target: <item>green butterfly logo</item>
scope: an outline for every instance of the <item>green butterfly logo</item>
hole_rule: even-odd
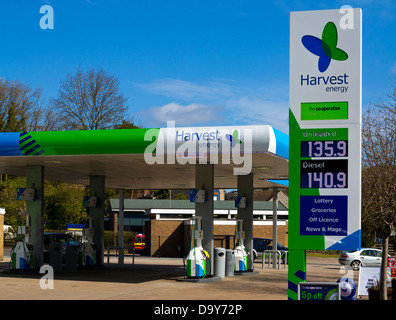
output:
[[[314,36],[308,35],[303,36],[301,40],[305,48],[312,53],[319,57],[318,68],[320,72],[325,72],[329,66],[332,59],[339,61],[344,61],[348,59],[348,54],[344,51],[338,48],[337,47],[338,38],[338,34],[336,26],[333,22],[328,22],[325,26],[322,33],[322,40]]]
[[[225,135],[227,139],[231,142],[232,147],[234,147],[237,143],[240,144],[243,142],[239,139],[238,135],[238,131],[236,130],[234,130],[232,135],[228,134]]]

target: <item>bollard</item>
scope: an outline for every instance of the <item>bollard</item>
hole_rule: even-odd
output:
[[[231,249],[227,249],[226,252],[226,265],[225,276],[234,276],[235,255],[235,251]]]

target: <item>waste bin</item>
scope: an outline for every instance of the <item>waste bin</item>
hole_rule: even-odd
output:
[[[49,248],[49,264],[54,270],[55,271],[60,271],[62,268],[62,251],[61,244],[56,242],[52,243],[50,243]]]
[[[225,249],[223,248],[215,248],[214,251],[215,258],[214,265],[214,275],[217,277],[224,278],[225,274]]]
[[[68,270],[76,270],[78,265],[78,247],[74,246],[67,246],[66,248],[65,267]]]
[[[225,276],[234,276],[234,272],[235,256],[235,251],[231,249],[227,249],[226,252],[226,263],[225,272]]]

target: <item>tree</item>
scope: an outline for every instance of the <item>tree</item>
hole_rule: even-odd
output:
[[[39,107],[35,110],[31,116],[29,123],[28,130],[31,131],[49,131],[62,130],[63,128],[62,122],[60,120],[61,117],[58,109],[51,105],[44,107]]]
[[[34,114],[39,110],[41,101],[41,90],[37,89],[33,90],[28,86],[16,81],[12,81],[0,79],[0,132],[12,132],[25,131],[29,129]]]
[[[20,177],[12,177],[0,182],[0,207],[4,207],[6,211],[5,218],[5,224],[11,225],[16,231],[19,214],[26,214],[26,205],[25,201],[17,200],[17,188],[26,188],[26,178]]]
[[[86,216],[86,211],[83,205],[83,197],[85,194],[85,189],[83,186],[66,183],[45,181],[44,202],[44,212],[43,216],[44,224],[44,229],[49,230],[65,230],[68,223],[80,223],[82,218]]]
[[[59,119],[64,125],[65,129],[91,130],[106,129],[113,128],[118,125],[121,125],[126,116],[127,109],[126,104],[127,99],[120,93],[119,82],[117,78],[102,69],[97,70],[93,69],[86,71],[80,69],[74,74],[67,74],[66,78],[61,81],[57,99],[51,99],[51,105],[59,111]]]
[[[66,223],[80,223],[82,217],[87,215],[86,210],[83,206],[83,197],[85,194],[85,190],[84,186],[66,183],[45,181],[44,200],[44,210],[43,217],[44,229],[49,230],[66,230]],[[0,207],[6,208],[5,224],[9,224],[16,230],[19,215],[21,215],[22,223],[25,224],[26,206],[26,201],[17,200],[17,188],[22,188],[26,187],[26,178],[13,176],[6,179],[0,183]]]
[[[183,193],[177,193],[175,197],[176,200],[187,200],[187,198],[185,194]]]
[[[151,190],[154,194],[154,198],[157,199],[170,199],[170,191],[167,189],[154,189],[156,190]]]
[[[119,124],[115,126],[114,125],[114,129],[132,129],[139,128],[138,124],[137,126],[133,118],[132,118],[129,120],[123,119],[120,124]]]
[[[382,257],[380,287],[381,289],[381,298],[386,300],[387,294],[386,282],[387,280],[387,261],[389,237],[396,223],[396,85],[393,91],[388,97],[390,101],[386,103],[379,103],[368,109],[362,118],[362,215],[364,223],[369,223],[383,239],[382,250]]]

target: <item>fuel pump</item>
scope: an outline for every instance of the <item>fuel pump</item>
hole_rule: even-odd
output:
[[[94,242],[94,232],[93,221],[92,217],[87,217],[88,224],[87,227],[83,228],[83,238],[81,247],[80,252],[80,265],[83,266],[91,266],[95,265],[96,261],[96,254]]]
[[[235,251],[235,271],[244,272],[242,271],[247,271],[247,262],[249,253],[246,250],[246,249],[244,245],[245,233],[243,229],[243,220],[237,220],[236,230],[235,235],[236,245],[234,249]]]
[[[203,237],[202,222],[202,217],[195,217],[191,221],[191,239],[190,243],[192,248],[190,250],[186,258],[187,261],[186,272],[187,277],[196,278],[204,278],[207,274],[207,269],[209,260],[209,256],[208,252],[203,249],[202,244]]]
[[[15,240],[16,242],[14,247],[12,250],[11,255],[12,265],[12,269],[29,269],[33,268],[34,264],[34,259],[35,255],[34,254],[33,247],[30,243],[30,234],[31,230],[30,225],[30,216],[26,214],[26,225],[24,226],[22,225],[20,215],[18,219],[17,234]]]

